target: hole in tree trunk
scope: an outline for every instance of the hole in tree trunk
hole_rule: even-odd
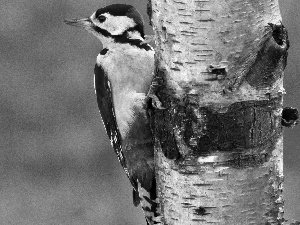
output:
[[[288,127],[292,127],[298,124],[299,120],[299,114],[297,109],[290,107],[285,107],[282,112],[282,120],[281,122],[283,126]]]

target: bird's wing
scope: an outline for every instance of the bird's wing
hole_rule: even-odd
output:
[[[116,153],[119,161],[120,162],[134,189],[137,190],[137,184],[135,180],[131,177],[128,171],[125,158],[122,149],[122,141],[119,129],[116,120],[114,107],[113,100],[112,91],[109,80],[102,66],[98,66],[96,63],[94,71],[95,79],[95,89],[97,98],[98,106],[107,134]]]

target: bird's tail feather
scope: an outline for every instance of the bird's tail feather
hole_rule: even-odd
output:
[[[156,187],[155,178],[150,191],[148,191],[141,186],[139,182],[138,181],[138,186],[139,202],[144,212],[145,217],[147,222],[147,225],[160,225],[164,224],[161,221],[162,215],[161,217],[159,206],[157,197],[156,192]]]

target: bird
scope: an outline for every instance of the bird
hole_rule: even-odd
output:
[[[159,102],[148,88],[153,86],[154,58],[154,51],[151,45],[149,45],[145,39],[143,16],[132,6],[125,4],[113,4],[97,9],[90,17],[79,19],[68,19],[63,22],[69,25],[83,28],[94,35],[102,44],[103,48],[97,56],[94,71],[94,85],[98,106],[105,129],[119,161],[123,168],[133,188],[133,202],[135,206],[141,205],[148,225],[161,224],[157,200],[156,187],[154,157],[154,139],[151,131],[149,109],[149,99],[154,98],[154,102],[158,101],[157,108],[161,108]]]

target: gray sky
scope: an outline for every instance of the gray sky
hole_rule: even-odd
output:
[[[134,4],[143,14],[148,25],[145,0],[110,1],[88,0],[82,1],[60,0],[2,0],[0,11],[0,44],[1,48],[0,65],[2,73],[0,84],[1,105],[0,110],[0,145],[1,149],[0,154],[0,224],[37,225],[84,225],[102,224],[107,225],[139,225],[144,223],[142,212],[133,206],[130,185],[120,166],[107,138],[98,111],[93,86],[93,70],[96,56],[101,49],[101,45],[93,36],[82,30],[66,26],[62,21],[67,18],[82,17],[88,16],[98,8],[109,3],[121,3]],[[284,82],[287,93],[285,97],[285,105],[300,108],[299,68],[300,38],[300,4],[298,0],[284,0],[280,1],[284,25],[288,28],[291,44]],[[286,218],[300,219],[300,167],[299,126],[293,129],[285,129],[284,170],[285,174]],[[146,29],[148,35],[151,29],[147,24]]]

